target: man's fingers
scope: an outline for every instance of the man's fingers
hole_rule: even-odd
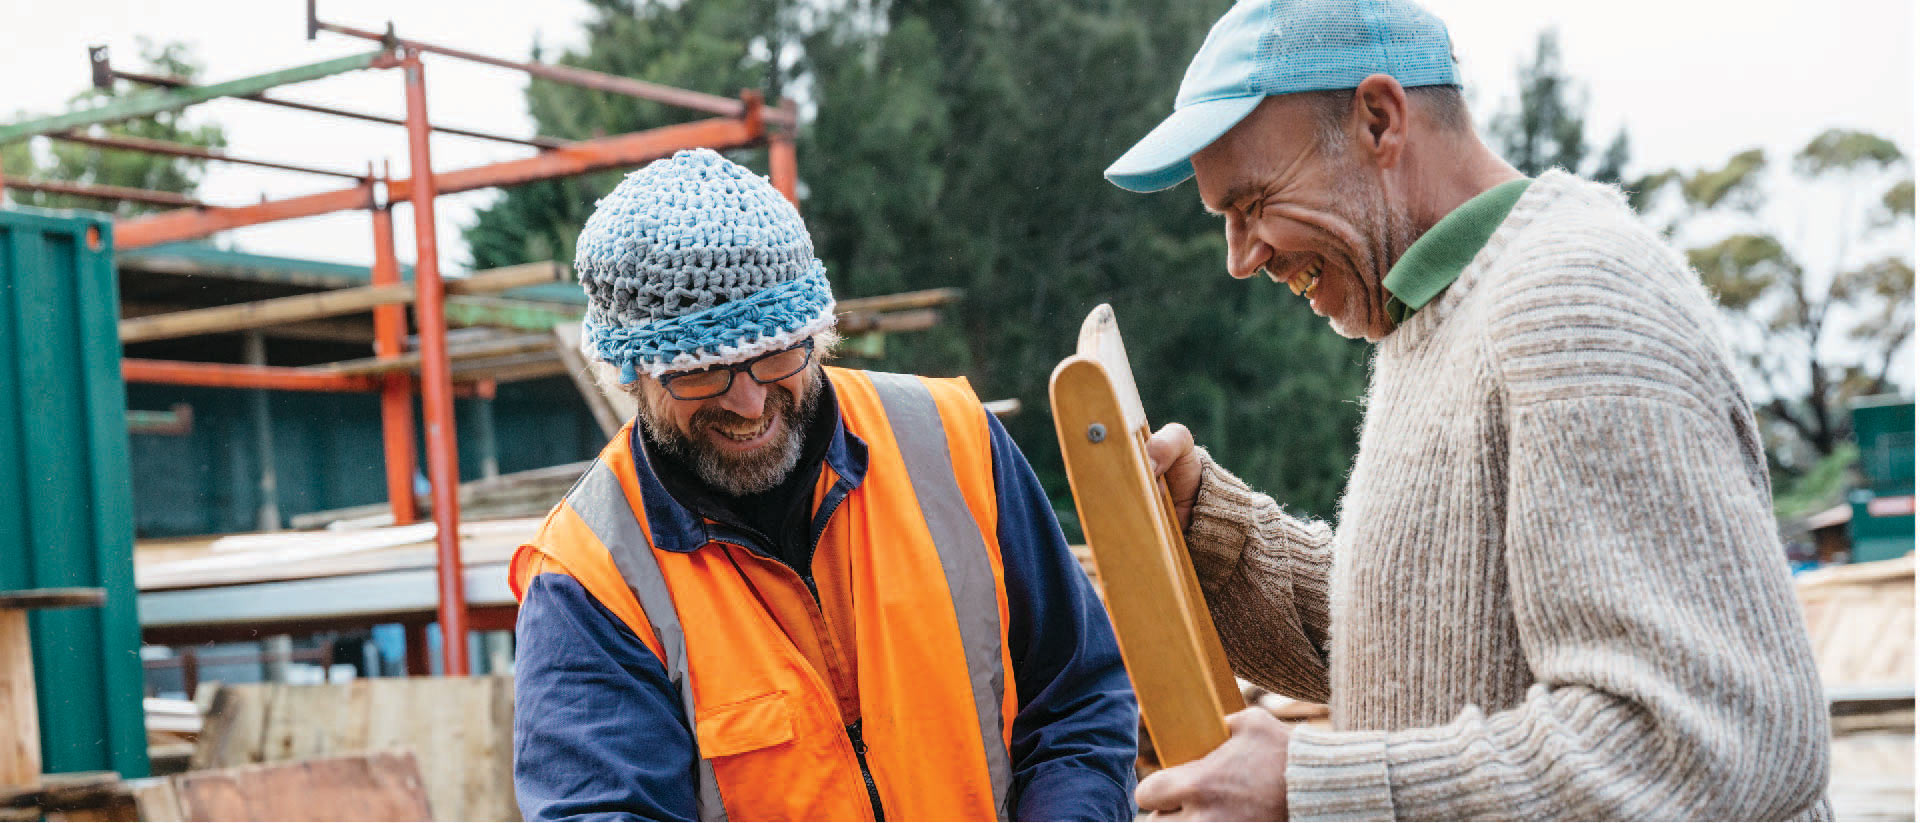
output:
[[[1169,812],[1179,809],[1191,793],[1193,782],[1188,765],[1160,770],[1140,781],[1136,789],[1136,802],[1143,810]]]
[[[1192,452],[1194,445],[1192,434],[1183,424],[1171,423],[1164,426],[1150,437],[1147,446],[1147,451],[1156,474],[1162,474]]]

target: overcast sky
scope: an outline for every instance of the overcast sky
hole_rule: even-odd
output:
[[[1449,27],[1480,120],[1513,92],[1515,67],[1530,53],[1538,30],[1558,27],[1567,68],[1588,87],[1593,138],[1602,143],[1624,124],[1633,143],[1633,170],[1718,163],[1738,150],[1758,146],[1781,159],[1827,127],[1865,128],[1893,138],[1911,155],[1914,147],[1915,41],[1913,0],[1748,1],[1649,0],[1493,2],[1489,0],[1426,0]],[[333,35],[304,40],[302,0],[0,0],[0,119],[19,109],[50,114],[89,82],[86,45],[107,43],[120,66],[137,67],[137,37],[188,42],[206,67],[205,81],[220,81],[367,50],[367,43]],[[536,37],[549,46],[578,45],[588,8],[562,0],[460,0],[320,0],[321,18],[374,30],[391,18],[401,35],[521,59]],[[406,168],[404,131],[234,100],[196,107],[196,115],[225,127],[233,154],[349,168],[388,159],[399,177]],[[530,135],[520,74],[431,56],[427,63],[430,113],[438,123]],[[357,212],[234,231],[229,239],[249,251],[358,262],[371,259],[367,217]],[[395,115],[404,112],[398,72],[359,72],[280,90],[284,97]],[[337,187],[327,179],[216,163],[209,170],[200,197],[214,204],[234,204]],[[445,265],[456,268],[466,255],[457,230],[494,194],[478,192],[440,199],[437,218]],[[435,165],[444,170],[525,155],[525,149],[443,135],[433,142]],[[403,259],[411,256],[411,220],[401,215],[399,242]]]

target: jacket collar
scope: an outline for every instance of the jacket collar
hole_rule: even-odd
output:
[[[714,540],[719,532],[730,535],[732,531],[705,520],[680,503],[667,491],[650,464],[638,421],[629,427],[628,451],[632,457],[642,497],[641,502],[654,548],[681,553],[692,552]],[[835,483],[826,496],[816,502],[816,521],[823,504],[836,504],[863,483],[869,456],[868,445],[848,428],[839,406],[834,384],[829,380],[822,390],[820,413],[833,416],[834,426],[829,445],[822,460],[835,475]],[[822,525],[816,522],[815,532]]]

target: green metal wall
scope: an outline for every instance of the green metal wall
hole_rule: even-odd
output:
[[[132,562],[133,523],[125,407],[117,329],[118,310],[109,218],[95,213],[0,209],[0,589],[86,586],[106,589],[105,607],[37,612],[31,616],[45,770],[49,772],[112,770],[130,777],[147,776],[138,621]]]
[[[1914,483],[1915,461],[1915,405],[1911,402],[1868,402],[1852,409],[1854,431],[1860,452],[1861,472],[1867,487],[1854,490],[1849,497],[1853,510],[1850,526],[1853,563],[1897,558],[1915,550]]]
[[[192,431],[186,434],[135,434],[131,439],[135,525],[140,538],[255,531],[260,503],[258,437],[250,406],[250,390],[136,384],[127,387],[129,409],[162,410],[181,402],[192,407]],[[377,395],[268,391],[277,480],[277,507],[284,520],[298,514],[382,502],[387,499],[379,401]],[[568,377],[502,384],[492,404],[499,471],[508,473],[592,458],[607,440]],[[481,475],[477,399],[457,399],[455,414],[462,480],[475,480]],[[425,472],[424,454],[416,454],[416,470]]]

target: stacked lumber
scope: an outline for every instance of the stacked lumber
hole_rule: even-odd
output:
[[[494,520],[543,517],[565,494],[593,461],[582,461],[511,473],[463,483],[459,486],[459,509],[463,520]],[[355,528],[392,525],[391,511],[387,502],[301,514],[290,517],[289,524],[293,529],[313,529],[339,526]],[[431,500],[421,500],[419,512],[422,519],[430,517]]]
[[[1796,586],[1821,677],[1829,695],[1833,729],[1830,795],[1838,820],[1914,820],[1914,654],[1915,558],[1909,555],[1897,559],[1831,567],[1798,576]]]
[[[412,751],[434,820],[519,820],[512,779],[512,677],[502,675],[461,678],[428,677],[360,679],[347,683],[311,685],[261,684],[223,685],[211,696],[204,729],[192,760],[195,771],[291,762],[405,749]]]
[[[188,766],[203,724],[200,710],[192,701],[149,697],[143,699],[149,756],[152,772],[157,775],[166,775],[184,771]]]
[[[428,522],[403,526],[300,532],[283,532],[137,541],[135,549],[135,578],[141,592],[323,577],[435,566],[435,524]],[[541,520],[533,518],[501,520],[471,520],[460,524],[463,563],[470,565],[505,562],[519,545],[537,532]]]

